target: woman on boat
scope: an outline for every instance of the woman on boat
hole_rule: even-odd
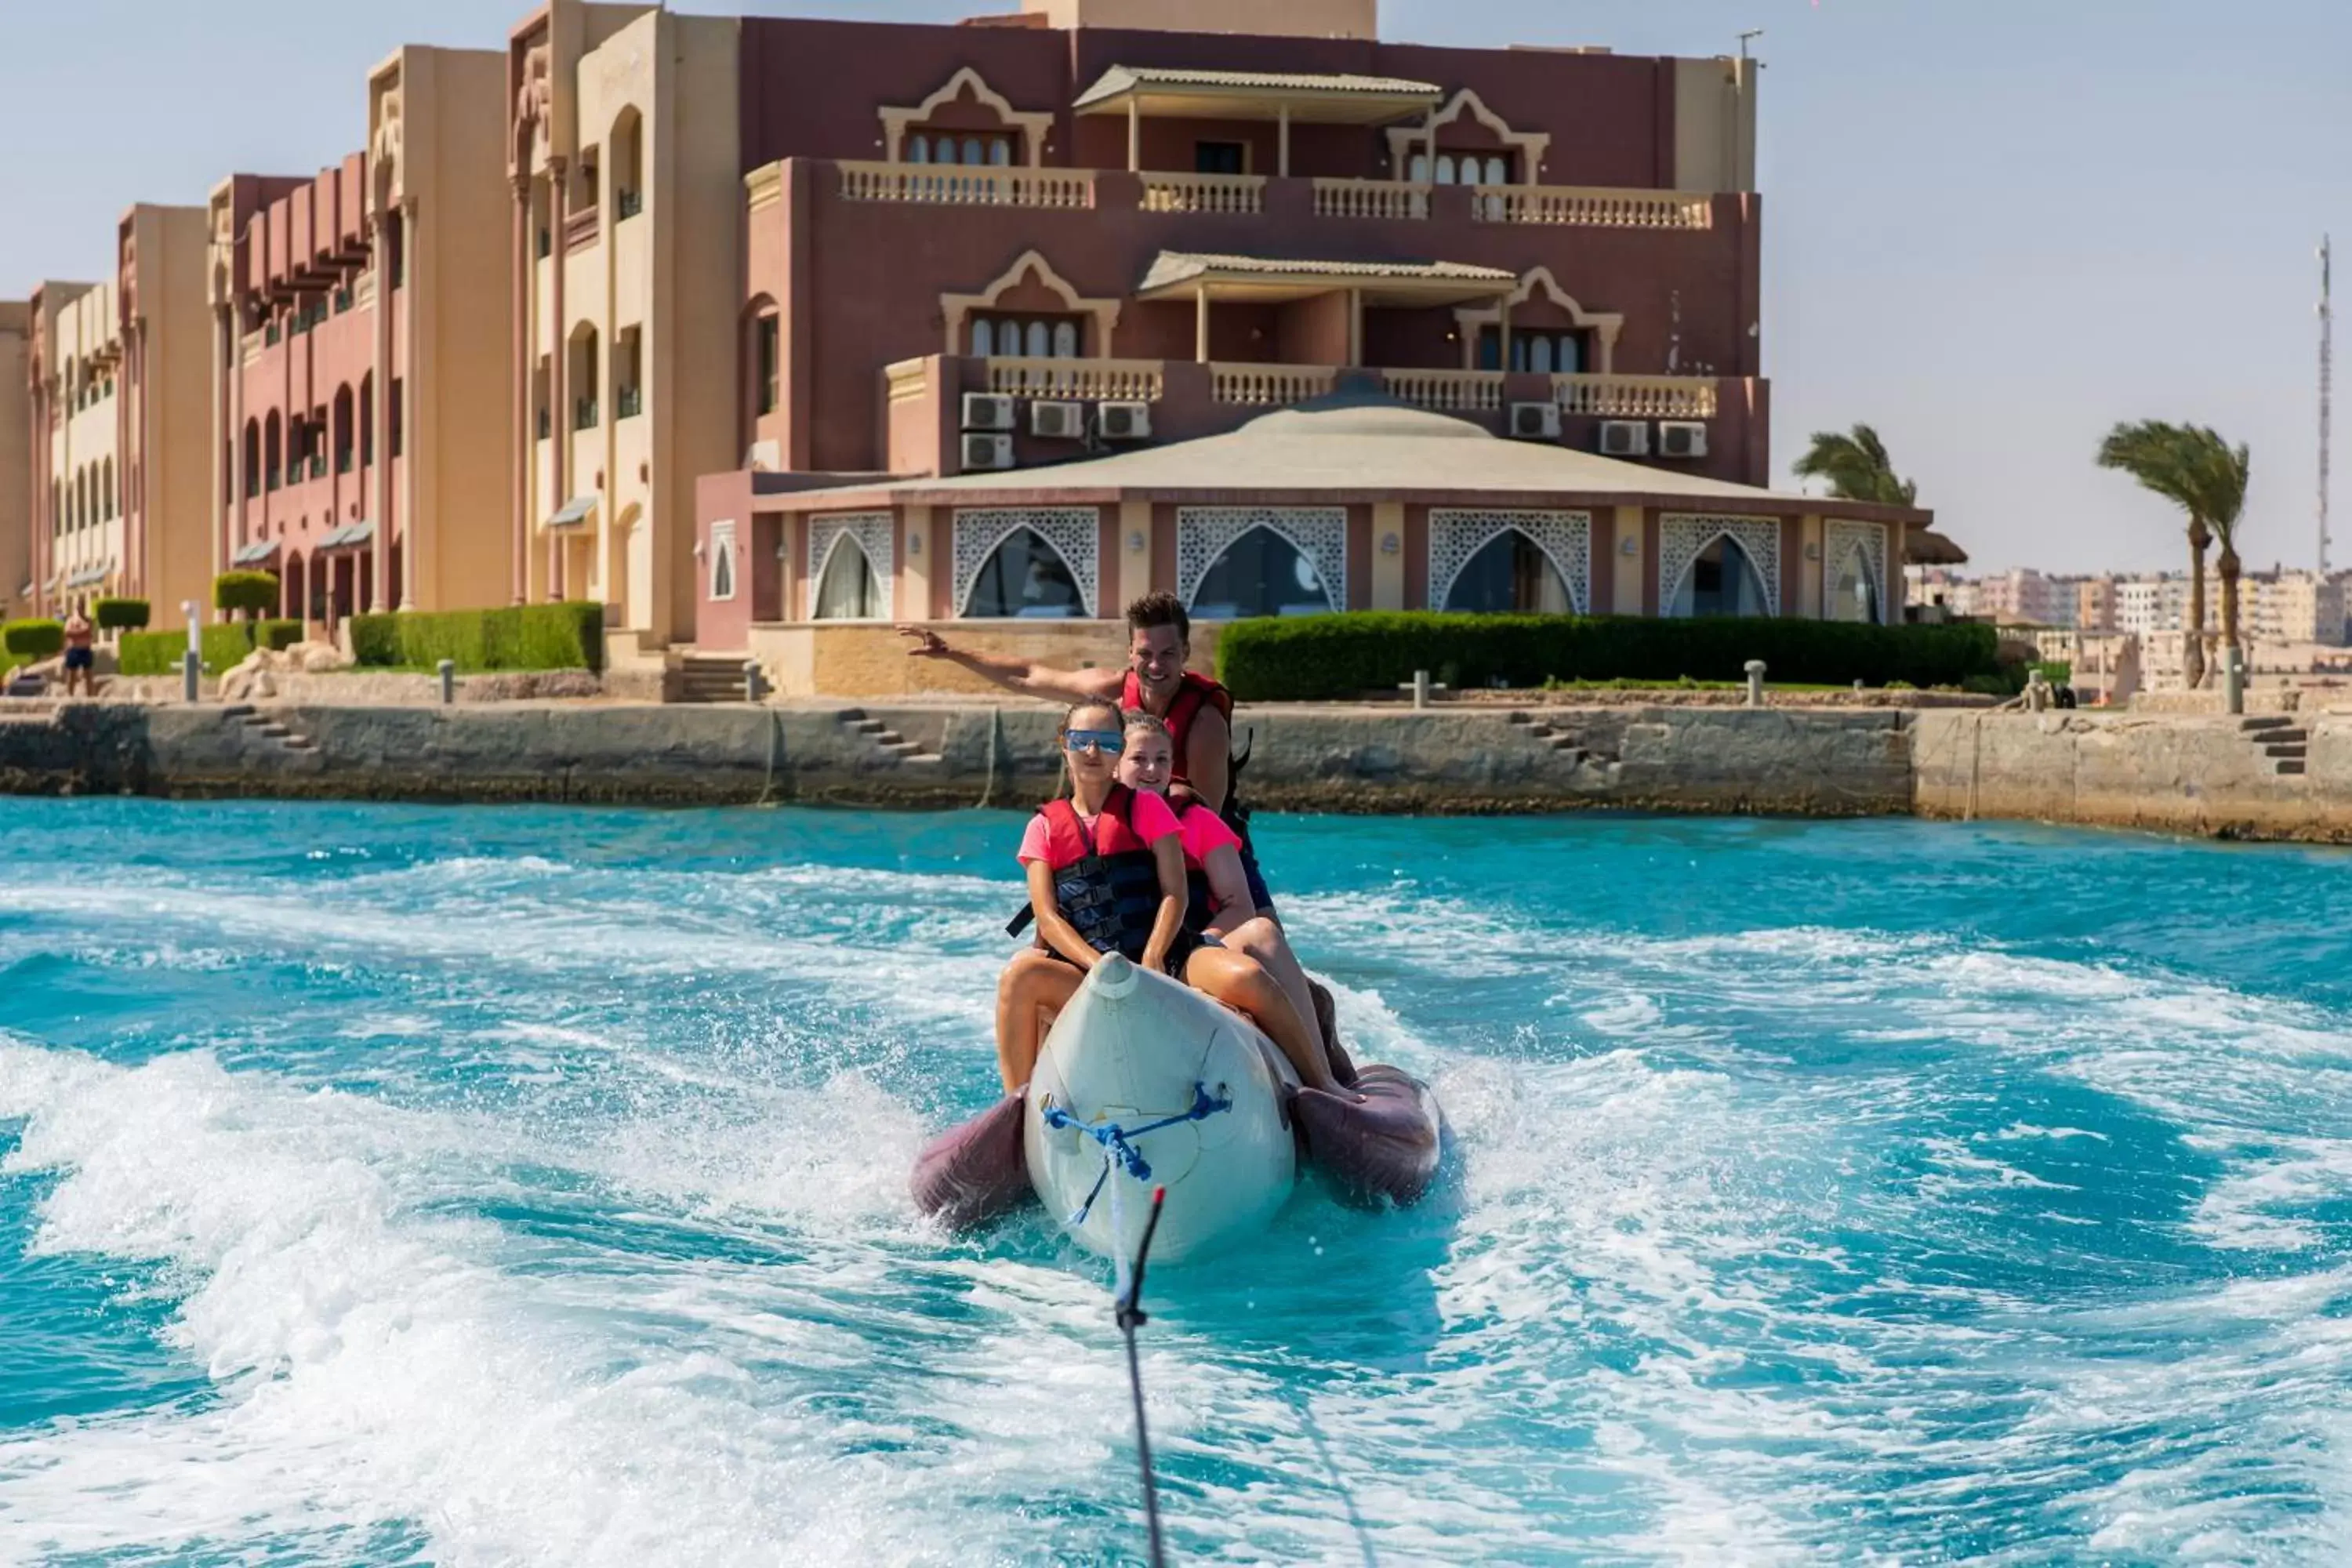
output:
[[[996,1026],[1001,1073],[1008,1092],[1027,1084],[1048,1019],[1067,1003],[1086,972],[1112,951],[1177,978],[1252,1017],[1290,1060],[1306,1086],[1338,1089],[1321,1043],[1265,967],[1185,924],[1189,893],[1180,824],[1163,798],[1122,785],[1116,771],[1126,742],[1123,714],[1108,701],[1088,700],[1069,709],[1060,733],[1072,785],[1072,798],[1047,803],[1029,824],[1020,850],[1042,946],[1015,955],[1000,982]]]

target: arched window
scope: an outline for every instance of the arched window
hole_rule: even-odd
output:
[[[355,398],[351,386],[345,383],[336,391],[331,412],[331,435],[335,473],[349,474],[354,467],[355,450],[353,436]]]
[[[115,480],[114,459],[110,456],[103,460],[100,477],[100,492],[103,507],[103,520],[113,521],[120,514],[120,498]]]
[[[1767,616],[1772,613],[1765,602],[1760,576],[1747,552],[1727,535],[1719,535],[1700,552],[1685,574],[1668,606],[1668,615],[1678,617]]]
[[[1409,178],[1413,183],[1427,183],[1430,175],[1430,159],[1426,153],[1415,153],[1411,160]]]
[[[1510,171],[1507,160],[1499,156],[1492,156],[1486,161],[1483,180],[1483,184],[1498,186],[1510,184]]]
[[[1549,337],[1538,336],[1530,341],[1528,370],[1539,374],[1549,374],[1554,369],[1554,346]]]
[[[635,108],[626,108],[617,116],[608,140],[612,156],[611,180],[613,188],[615,222],[636,216],[642,209],[642,120]]]
[[[273,409],[267,416],[264,440],[265,486],[267,490],[273,492],[280,489],[282,471],[282,444],[280,414]]]
[[[928,164],[931,161],[929,139],[918,134],[908,139],[907,162],[919,164]]]
[[[1849,550],[1840,566],[1827,616],[1828,619],[1874,625],[1881,623],[1880,590],[1866,551],[1859,543]]]
[[[1043,321],[1032,321],[1026,326],[1024,350],[1027,358],[1050,358],[1051,345],[1050,329]]]
[[[989,162],[995,166],[1010,166],[1013,144],[1008,137],[992,138],[989,143]]]
[[[572,427],[576,432],[599,428],[602,415],[597,392],[601,380],[598,334],[594,326],[583,321],[574,328],[569,345],[568,384],[574,393]]]
[[[1052,351],[1054,357],[1075,358],[1078,356],[1078,335],[1076,322],[1066,319],[1054,325]]]
[[[957,140],[951,136],[940,136],[934,142],[935,162],[943,164],[953,165],[959,162]]]
[[[971,330],[971,353],[975,357],[990,357],[995,353],[995,324],[992,319],[982,317],[974,319]]]
[[[371,372],[364,374],[360,388],[357,405],[357,441],[362,467],[372,465],[374,460],[373,439],[373,376]]]
[[[821,574],[812,608],[812,619],[880,620],[889,614],[885,595],[885,583],[853,534],[846,531],[837,534],[821,568]]]
[[[716,603],[734,599],[736,584],[735,530],[731,522],[712,524],[709,598]]]
[[[1085,603],[1071,572],[1057,552],[1035,530],[1017,527],[995,549],[978,574],[962,613],[971,618],[1077,618],[1087,615]]]
[[[1456,183],[1456,164],[1453,154],[1442,153],[1437,157],[1435,183],[1442,185],[1449,185]]]
[[[1241,535],[1213,563],[1193,595],[1190,613],[1203,620],[1232,620],[1262,616],[1322,614],[1338,607],[1312,562],[1279,532],[1261,525]]]
[[[1524,531],[1509,528],[1481,548],[1463,567],[1448,592],[1444,610],[1459,613],[1566,614],[1576,608],[1569,588],[1551,557]]]

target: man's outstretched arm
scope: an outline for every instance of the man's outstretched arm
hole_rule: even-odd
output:
[[[910,658],[940,659],[957,665],[1008,690],[1024,695],[1053,698],[1072,702],[1095,699],[1116,699],[1124,681],[1123,669],[1062,670],[1024,659],[953,647],[936,633],[925,627],[902,625],[896,629],[915,643],[907,650]]]

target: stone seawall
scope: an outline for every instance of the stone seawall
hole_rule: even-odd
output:
[[[449,708],[268,705],[259,709],[79,704],[0,719],[0,789],[22,793],[112,793],[370,799],[712,804],[777,800],[917,807],[1029,804],[1052,793],[1060,778],[1054,709],[936,703],[849,708],[803,704],[700,707],[551,702]],[[1244,793],[1271,810],[1480,813],[1609,808],[1836,815],[1899,813],[1909,809],[1909,755],[1901,712],[1643,709],[1510,710],[1265,706],[1245,711],[1237,740],[1250,750]]]
[[[1271,810],[1451,814],[1626,809],[1677,813],[2020,818],[2232,837],[2352,842],[2352,718],[2328,715],[2260,721],[2169,715],[1648,707],[1493,709],[1466,705],[1429,710],[1267,705],[1243,710],[1236,741],[1252,753],[1242,781],[1245,797]],[[770,801],[929,808],[1030,805],[1059,786],[1054,709],[931,700],[862,707],[792,701],[769,707],[552,702],[437,708],[288,703],[245,708],[79,704],[0,713],[0,792],[448,801],[721,804]]]
[[[2352,719],[2333,715],[2272,718],[2266,727],[2249,730],[2240,720],[2224,717],[2075,712],[2033,714],[1921,713],[1910,724],[1916,811],[1929,816],[2014,818],[2138,828],[2197,836],[2352,843]]]

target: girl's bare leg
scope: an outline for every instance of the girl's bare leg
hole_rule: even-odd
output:
[[[1028,1083],[1044,1037],[1054,1016],[1067,1004],[1084,977],[1076,967],[1033,948],[1016,954],[1001,975],[996,1013],[996,1037],[1002,1081],[1007,1093],[1018,1090]]]
[[[1305,1086],[1337,1092],[1345,1092],[1334,1076],[1321,1041],[1296,1010],[1273,977],[1255,961],[1223,948],[1202,947],[1186,963],[1185,981],[1207,994],[1252,1016],[1289,1060]]]
[[[1225,947],[1252,958],[1276,981],[1301,1019],[1316,1026],[1318,1016],[1310,984],[1277,922],[1263,915],[1251,917],[1222,935]]]

